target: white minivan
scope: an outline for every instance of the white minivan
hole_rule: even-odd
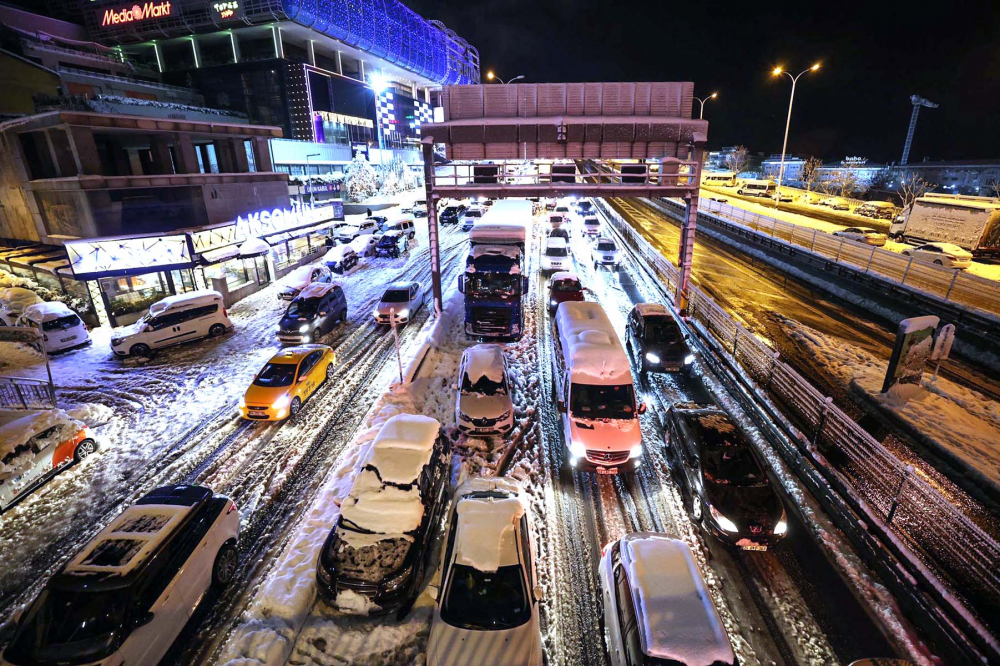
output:
[[[133,325],[115,333],[111,340],[112,351],[118,356],[148,356],[151,351],[193,340],[221,336],[233,328],[220,293],[213,290],[200,290],[165,298],[153,304],[148,313]]]
[[[91,343],[87,327],[77,314],[70,309],[66,304],[58,301],[53,301],[34,304],[26,307],[17,322],[17,326],[28,326],[42,331],[42,344],[47,353],[59,352]]]

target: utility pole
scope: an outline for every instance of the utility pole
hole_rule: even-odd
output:
[[[902,157],[900,162],[900,166],[905,166],[908,162],[910,151],[920,109],[923,106],[930,108],[938,108],[939,104],[933,103],[928,100],[917,95],[912,95],[910,99],[913,106],[911,117],[905,142]]]

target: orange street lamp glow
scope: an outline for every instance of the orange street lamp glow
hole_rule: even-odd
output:
[[[487,78],[491,81],[494,77],[494,73],[491,71],[490,70],[487,74]]]

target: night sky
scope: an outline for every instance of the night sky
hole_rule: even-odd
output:
[[[777,63],[798,74],[817,59],[824,64],[819,73],[804,75],[797,85],[788,152],[834,160],[850,154],[879,162],[899,161],[911,112],[910,95],[915,93],[941,105],[938,109],[922,109],[910,160],[1000,157],[1000,2],[895,3],[872,0],[866,3],[824,2],[821,8],[804,7],[805,3],[695,1],[647,2],[616,0],[402,0],[424,17],[440,19],[479,49],[483,76],[491,68],[504,79],[524,73],[526,82],[583,81],[694,81],[697,97],[718,90],[720,98],[706,103],[710,148],[743,143],[753,152],[780,152],[791,82],[769,75]]]

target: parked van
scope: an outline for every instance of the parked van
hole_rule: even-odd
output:
[[[772,180],[762,180],[752,179],[743,181],[738,185],[737,194],[744,196],[759,197],[770,197],[776,192],[776,183]]]
[[[385,225],[382,231],[387,233],[391,231],[400,231],[404,233],[406,237],[412,240],[416,235],[414,220],[412,216],[403,216],[390,221]]]
[[[731,171],[702,171],[702,185],[710,187],[730,187],[736,185],[736,174]]]
[[[155,489],[119,514],[50,578],[19,618],[14,635],[3,654],[4,664],[105,664],[158,665],[211,587],[218,589],[230,583],[238,570],[237,541],[240,515],[231,499],[214,495],[210,489],[197,486],[167,486]]]
[[[428,214],[427,209],[427,201],[424,199],[419,199],[414,201],[412,208],[412,213],[414,217],[427,217]]]
[[[80,462],[97,450],[96,440],[86,424],[69,416],[65,411],[57,409],[28,411],[0,411],[0,513],[27,495],[57,473],[76,462]]]
[[[279,324],[277,338],[284,344],[300,344],[313,342],[329,332],[339,323],[346,323],[348,314],[346,297],[341,286],[336,284],[314,283],[304,289],[289,305]]]
[[[565,445],[564,457],[570,468],[594,470],[599,474],[617,474],[620,469],[633,470],[640,464],[642,453],[642,438],[638,416],[645,411],[645,404],[637,404],[629,360],[608,317],[599,304],[590,302],[564,302],[558,306],[555,319],[556,352],[553,356],[556,395]]]
[[[87,327],[77,314],[64,303],[57,301],[53,301],[29,305],[18,320],[17,325],[40,329],[42,333],[42,344],[47,353],[52,353],[90,344],[91,341]]]
[[[121,356],[147,356],[154,350],[193,340],[221,336],[234,327],[225,308],[222,295],[215,290],[200,290],[165,298],[153,304],[147,314],[134,324],[112,335],[111,346],[115,354]]]

